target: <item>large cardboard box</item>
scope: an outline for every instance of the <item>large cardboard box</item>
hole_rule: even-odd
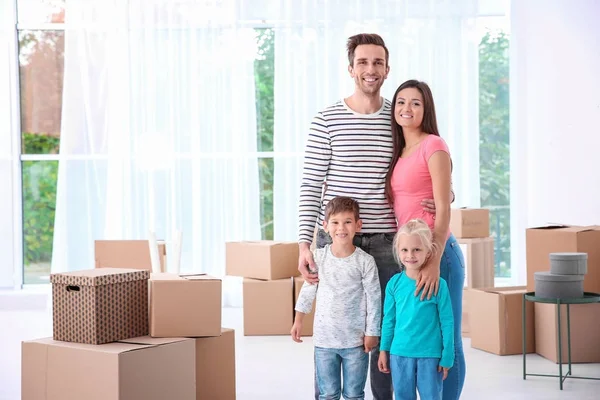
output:
[[[53,336],[54,340],[94,344],[101,344],[148,334],[148,286],[149,270],[104,268],[56,274],[51,274],[53,311]]]
[[[216,336],[221,335],[221,324],[222,284],[221,280],[204,274],[192,275],[180,275],[164,273],[150,275],[150,337],[193,337]]]
[[[486,238],[458,239],[465,261],[465,274],[464,287],[477,288],[493,287],[495,275],[494,254],[494,239],[490,237]]]
[[[226,243],[226,275],[235,276],[257,279],[272,280],[294,277],[299,275],[298,266],[299,248],[298,243],[269,241],[250,241],[246,242],[230,242]]]
[[[600,303],[594,304],[570,305],[571,347],[572,363],[600,363]],[[556,363],[558,362],[557,309],[555,304],[535,303],[535,331],[536,353]],[[562,362],[566,363],[568,359],[567,346],[567,321],[566,306],[562,305],[561,311]]]
[[[502,288],[469,289],[469,310],[471,343],[472,347],[500,355],[522,354],[523,301],[523,295],[526,291],[524,287],[506,287]],[[527,341],[526,348],[528,353],[535,352],[534,310],[532,302],[527,302]]]
[[[244,335],[289,335],[293,322],[293,301],[294,297],[293,286],[293,280],[289,278],[284,279],[267,281],[250,279],[247,278],[243,280],[243,303],[244,325]]]
[[[535,285],[534,272],[549,271],[550,267],[549,254],[555,252],[583,252],[588,254],[588,269],[584,279],[584,290],[588,292],[600,292],[600,227],[596,226],[581,227],[577,226],[549,226],[526,229],[526,252],[527,274],[527,291],[535,291]]]
[[[51,339],[41,339],[22,343],[22,400],[130,400],[134,399],[155,400],[175,399],[188,400],[195,400],[195,373],[194,340],[181,338],[159,339],[141,337],[124,341],[100,345],[81,344],[55,341]]]
[[[451,210],[450,230],[456,238],[486,238],[490,236],[490,214],[488,209],[459,208],[455,208]]]
[[[312,311],[308,314],[306,314],[304,318],[301,332],[301,336],[312,336],[313,334],[314,319],[314,315],[316,307],[316,300],[314,301]],[[305,281],[303,277],[294,277],[294,308],[297,301],[302,287]],[[294,315],[295,317],[295,310]]]
[[[148,240],[95,240],[95,268],[125,268],[151,270],[152,268]],[[161,272],[166,272],[166,247],[164,241],[158,241],[159,256],[161,265]]]
[[[235,332],[231,329],[223,328],[221,335],[216,337],[201,338],[195,339],[196,349],[196,400],[236,400],[235,351]]]

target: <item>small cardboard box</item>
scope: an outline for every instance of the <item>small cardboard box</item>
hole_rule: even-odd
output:
[[[124,341],[100,345],[94,345],[60,342],[48,338],[22,342],[22,400],[129,400],[133,399],[156,400],[174,399],[193,400],[196,392],[195,373],[194,340],[184,338],[156,339],[141,337]]]
[[[150,275],[150,337],[194,337],[217,336],[221,335],[221,324],[222,284],[221,280],[204,274],[192,275],[180,275],[164,273]]]
[[[527,275],[527,291],[535,291],[535,285],[534,272],[550,271],[549,253],[557,252],[582,252],[588,254],[587,273],[584,278],[584,291],[600,293],[600,227],[596,226],[583,227],[562,225],[531,228],[526,230],[526,253]]]
[[[248,242],[230,242],[226,243],[226,274],[232,276],[236,276],[255,279],[274,280],[293,277],[299,275],[298,266],[299,248],[298,243],[286,242],[264,241],[250,241]]]
[[[471,343],[472,347],[500,355],[507,355],[522,354],[523,301],[523,295],[526,291],[524,287],[506,287],[502,288],[469,289],[469,310]],[[535,352],[534,313],[533,303],[527,301],[527,321],[527,353]]]
[[[314,315],[316,307],[316,300],[314,301],[312,311],[308,314],[306,314],[304,318],[302,327],[301,336],[312,336],[313,334],[314,319]],[[297,301],[302,287],[305,281],[303,277],[294,277],[294,308]]]
[[[456,208],[451,210],[450,230],[456,238],[486,238],[490,236],[490,224],[489,222],[490,214],[488,209]]]
[[[55,274],[51,275],[53,307],[53,340],[94,344],[101,344],[141,336],[148,335],[148,281],[150,272],[145,270],[105,268]]]
[[[152,270],[148,240],[95,240],[95,268],[124,268]],[[164,242],[158,242],[158,247],[161,266],[161,272],[166,272],[166,247]]]
[[[233,329],[223,328],[220,336],[215,337],[199,338],[195,340],[196,346],[196,400],[236,400],[235,351],[235,333]]]
[[[571,358],[573,363],[600,363],[600,347],[599,343],[600,333],[600,303],[586,304],[570,305],[571,349]],[[557,306],[552,304],[535,303],[535,332],[536,352],[542,356],[553,362],[558,363]],[[568,359],[567,346],[567,305],[562,305],[561,311],[562,362],[566,364]]]
[[[494,242],[493,238],[489,237],[488,238],[456,239],[460,245],[465,261],[465,275],[464,286],[470,288],[476,288],[493,287],[495,278],[494,253]]]
[[[243,280],[243,303],[244,325],[244,335],[289,335],[293,322],[293,300],[294,296],[293,287],[293,280],[289,278],[284,279],[267,281],[250,279],[247,278]]]

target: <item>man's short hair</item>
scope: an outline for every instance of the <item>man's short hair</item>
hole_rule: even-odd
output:
[[[353,66],[356,48],[360,45],[368,45],[368,44],[380,46],[384,48],[385,52],[386,67],[389,62],[389,52],[386,46],[384,41],[380,35],[376,34],[361,33],[353,36],[349,37],[347,43],[347,51],[349,63],[350,66]]]
[[[329,201],[325,208],[324,215],[326,223],[328,222],[331,216],[343,212],[353,212],[356,222],[360,217],[360,208],[358,202],[350,197],[338,196]]]

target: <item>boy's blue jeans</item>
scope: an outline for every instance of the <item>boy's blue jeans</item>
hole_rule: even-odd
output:
[[[364,346],[342,349],[335,349],[315,347],[315,357],[316,377],[319,390],[319,400],[338,400],[342,394],[346,400],[364,400],[364,390],[367,376],[369,361],[369,355],[364,352]]]
[[[443,387],[442,382],[443,372],[438,372],[439,358],[413,358],[390,355],[389,360],[395,396],[395,400],[417,400],[416,392],[418,391],[421,400],[441,400]]]

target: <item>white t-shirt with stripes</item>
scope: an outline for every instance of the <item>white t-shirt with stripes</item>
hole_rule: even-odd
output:
[[[391,161],[393,150],[391,130],[391,102],[384,98],[381,109],[373,114],[359,114],[350,109],[345,102],[341,100],[317,114],[312,122],[305,153],[304,164],[300,193],[299,218],[299,242],[312,242],[315,224],[322,225],[325,205],[333,198],[339,196],[348,196],[358,201],[360,206],[360,216],[363,222],[362,233],[392,233],[397,231],[396,220],[392,209],[385,197],[385,178]],[[321,197],[324,183],[326,183],[326,189],[321,202]]]

